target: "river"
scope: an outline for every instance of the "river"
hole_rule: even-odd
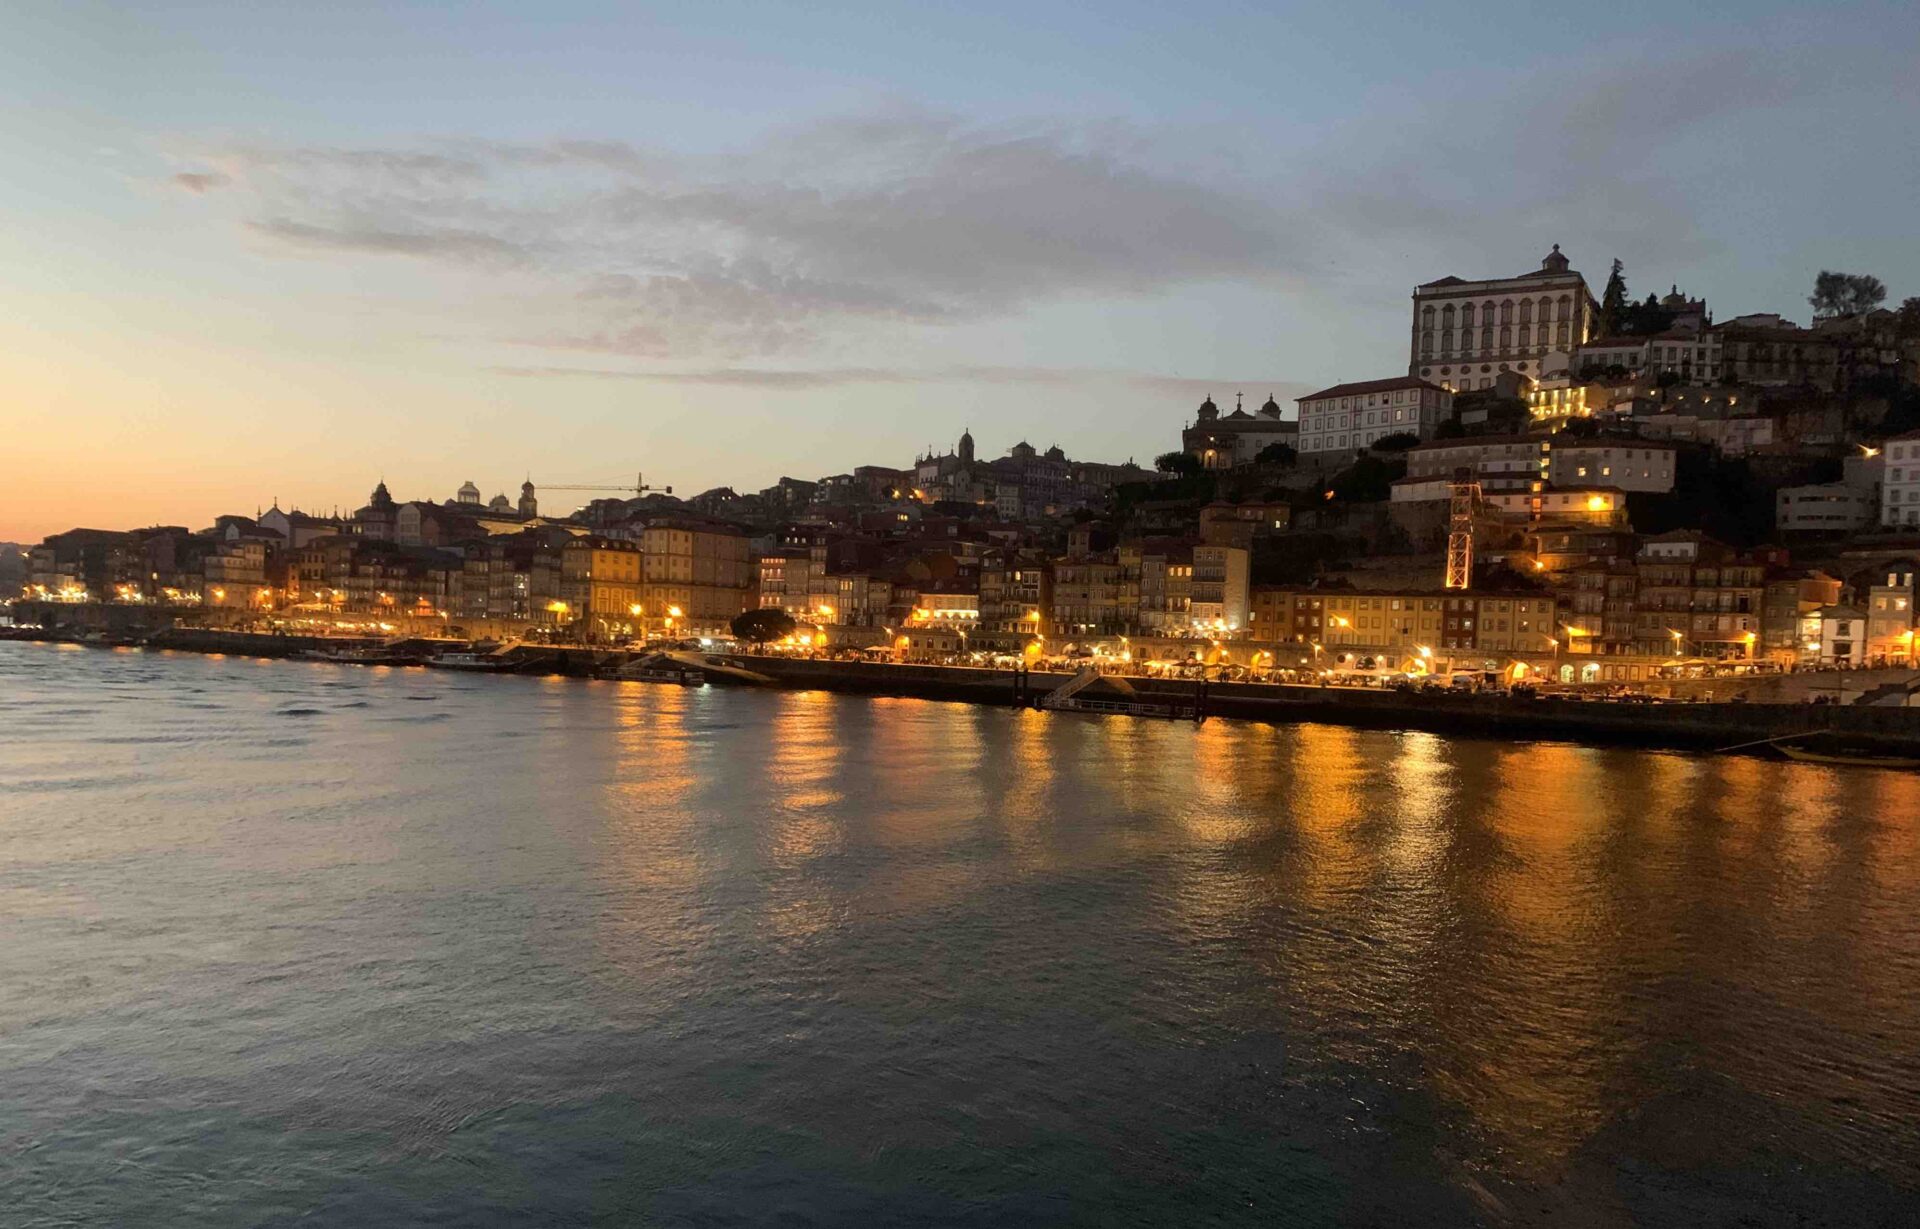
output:
[[[0,642],[0,1225],[646,1224],[650,1225],[1911,1224],[1920,1218],[1920,775],[1555,744],[1528,745],[1324,726],[1102,718],[824,694],[496,677]]]

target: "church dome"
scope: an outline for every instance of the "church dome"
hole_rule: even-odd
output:
[[[498,493],[488,503],[489,510],[506,512],[511,509],[511,505],[505,493]]]
[[[1203,421],[1212,421],[1218,417],[1218,407],[1209,395],[1201,404],[1198,411],[1199,418]]]
[[[474,481],[468,480],[458,490],[456,498],[459,503],[476,504],[481,503],[481,493]]]
[[[1269,397],[1260,408],[1261,415],[1276,417],[1280,416],[1280,407],[1270,393]]]

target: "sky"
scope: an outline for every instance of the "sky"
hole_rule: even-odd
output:
[[[649,481],[685,493],[908,462],[970,429],[987,457],[1023,439],[1090,459],[1143,461],[1173,447],[1203,396],[1249,404],[1404,371],[1411,288],[1435,277],[1516,275],[1557,243],[1596,286],[1617,257],[1636,295],[1678,284],[1724,318],[1756,310],[1807,320],[1806,295],[1822,267],[1878,274],[1896,300],[1920,293],[1920,142],[1920,25],[1908,4],[1314,4],[584,4],[91,4],[10,5],[0,64],[0,540],[30,541],[64,528],[188,524],[269,505],[353,509],[382,478],[399,498],[447,498],[469,477],[489,496],[519,486]]]

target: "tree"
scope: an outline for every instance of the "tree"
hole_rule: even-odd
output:
[[[1155,460],[1155,469],[1161,472],[1181,476],[1189,476],[1199,473],[1203,467],[1200,459],[1185,451],[1174,451],[1159,455]]]
[[[1370,447],[1375,453],[1389,452],[1403,452],[1421,443],[1418,434],[1403,431],[1390,434],[1375,440]]]
[[[1269,464],[1292,465],[1297,459],[1297,451],[1293,446],[1281,441],[1277,441],[1262,448],[1255,456],[1256,463]]]
[[[1920,338],[1920,297],[1909,297],[1903,301],[1896,313],[1896,334],[1903,338]]]
[[[735,617],[730,624],[733,635],[737,639],[763,643],[779,640],[793,633],[797,625],[793,619],[779,609],[763,608],[747,611]]]
[[[1813,295],[1808,300],[1817,317],[1829,318],[1860,314],[1874,309],[1886,298],[1886,287],[1876,276],[1822,270],[1817,276]]]
[[[1626,326],[1628,303],[1626,285],[1623,274],[1623,263],[1617,258],[1612,261],[1611,271],[1603,292],[1601,306],[1603,334],[1611,336],[1620,334]]]

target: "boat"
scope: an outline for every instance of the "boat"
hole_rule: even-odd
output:
[[[424,664],[433,668],[459,671],[504,673],[519,669],[520,662],[495,653],[450,652],[426,659]]]
[[[426,658],[420,653],[380,647],[363,647],[339,649],[308,649],[292,654],[296,659],[341,664],[392,666],[413,666],[423,664]]]
[[[630,662],[615,672],[614,677],[620,680],[674,684],[686,686],[701,686],[707,681],[702,670],[678,661],[664,654],[657,654]]]
[[[1920,769],[1920,758],[1836,753],[1815,751],[1781,742],[1777,748],[1791,760],[1819,764],[1897,769]]]

